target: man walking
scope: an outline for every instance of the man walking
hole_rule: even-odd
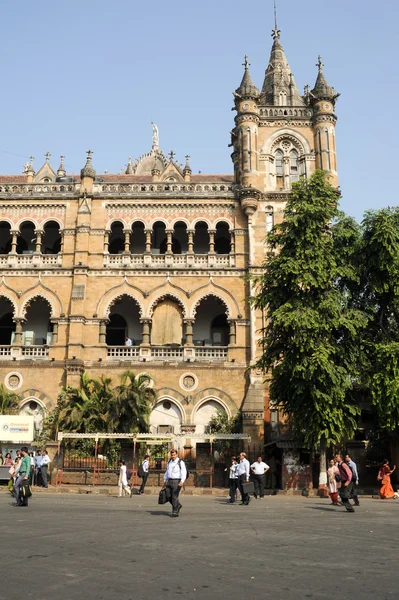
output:
[[[265,479],[265,473],[269,470],[269,466],[263,460],[261,456],[259,456],[256,461],[251,466],[251,470],[254,481],[254,485],[255,489],[254,495],[255,499],[259,496],[259,498],[264,499]]]
[[[144,491],[145,487],[149,474],[149,462],[150,456],[146,455],[141,465],[141,472],[138,474],[142,477],[142,482],[139,490],[139,494],[144,494]]]
[[[337,465],[339,470],[339,474],[341,482],[341,487],[339,490],[340,497],[343,504],[348,512],[355,512],[353,506],[350,504],[349,499],[351,496],[353,488],[352,477],[352,472],[348,465],[343,461],[342,455],[338,454],[336,455]]]
[[[354,506],[358,506],[360,505],[357,493],[356,485],[357,486],[359,482],[359,479],[357,467],[356,463],[352,460],[350,455],[347,453],[345,456],[345,463],[348,465],[352,472],[352,482],[353,486],[352,497],[354,501]]]
[[[17,502],[17,506],[28,506],[28,497],[20,495],[20,489],[22,484],[24,480],[29,480],[29,478],[31,467],[31,463],[30,458],[28,454],[28,448],[24,447],[21,450],[22,459],[20,465],[17,477],[14,484],[14,495]]]
[[[40,468],[42,457],[41,451],[39,450],[38,449],[34,458],[35,466],[34,481],[34,485],[38,486],[39,484],[39,480],[41,476],[40,472]]]
[[[246,458],[246,454],[242,451],[239,456],[240,460],[237,471],[239,483],[239,487],[241,495],[241,501],[240,505],[248,505],[250,500],[249,494],[243,492],[243,483],[249,482],[250,470],[250,466],[249,462]]]
[[[184,462],[178,458],[177,451],[175,450],[171,450],[171,457],[167,464],[167,468],[164,477],[164,482],[169,494],[169,500],[172,506],[172,517],[178,517],[182,506],[179,500],[180,491],[187,477],[187,470]]]
[[[50,459],[46,450],[43,450],[42,455],[41,463],[40,464],[40,468],[42,480],[42,487],[44,488],[48,488],[48,468],[50,461]]]

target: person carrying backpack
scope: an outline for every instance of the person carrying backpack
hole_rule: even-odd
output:
[[[167,468],[164,477],[164,484],[168,492],[169,501],[172,506],[172,517],[178,517],[182,506],[179,500],[180,491],[187,477],[187,470],[184,461],[179,459],[176,450],[171,450],[171,457],[167,464]]]
[[[146,455],[138,470],[138,476],[142,478],[142,482],[139,490],[139,494],[144,494],[144,491],[145,487],[149,474],[149,462],[150,456]]]
[[[356,463],[352,460],[350,455],[347,453],[345,456],[345,462],[349,467],[351,469],[352,475],[352,479],[353,487],[352,494],[351,498],[354,500],[354,504],[355,506],[359,506],[360,505],[356,487],[357,486],[359,482],[359,478]]]

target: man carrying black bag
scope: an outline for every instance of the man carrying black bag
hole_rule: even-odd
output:
[[[239,487],[241,495],[241,501],[240,505],[248,505],[250,500],[249,494],[244,492],[243,484],[249,482],[250,470],[250,463],[246,458],[246,454],[242,451],[239,456],[240,460],[237,471],[239,478]]]
[[[178,458],[177,451],[175,450],[171,450],[171,457],[167,464],[167,468],[164,477],[164,482],[166,489],[169,502],[172,504],[172,517],[178,517],[182,506],[179,500],[179,493],[187,477],[187,470],[184,462]]]
[[[22,457],[21,464],[18,474],[18,476],[14,484],[14,492],[17,503],[17,506],[28,506],[28,496],[21,494],[21,487],[24,482],[29,483],[29,476],[31,468],[31,463],[27,447],[23,447],[21,450]]]

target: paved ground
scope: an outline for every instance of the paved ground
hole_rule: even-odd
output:
[[[238,600],[256,597],[277,600],[333,599],[344,596],[353,600],[397,598],[399,594],[398,543],[399,502],[365,499],[353,515],[340,508],[330,507],[328,500],[282,497],[271,497],[251,502],[249,506],[228,505],[220,497],[182,497],[183,508],[178,519],[171,519],[169,509],[158,505],[154,496],[124,498],[78,495],[37,494],[27,509],[13,507],[7,494],[0,494],[0,529],[1,559],[0,600],[110,600],[168,600],[173,598]]]

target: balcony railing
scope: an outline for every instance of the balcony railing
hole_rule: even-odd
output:
[[[111,359],[122,360],[127,360],[139,357],[139,350],[140,350],[138,346],[109,346],[107,349],[107,357]]]
[[[104,255],[104,266],[116,268],[128,266],[139,268],[149,267],[158,268],[170,267],[183,269],[192,267],[197,268],[205,268],[214,267],[218,268],[231,267],[235,267],[235,256],[231,254],[149,254],[130,254]]]
[[[227,359],[228,348],[220,346],[210,346],[206,347],[195,347],[195,359],[199,361],[226,361]]]
[[[47,268],[52,267],[62,267],[62,254],[48,254],[32,253],[30,254],[16,254],[0,255],[0,267],[9,268],[20,268],[43,267]]]
[[[157,182],[145,184],[125,183],[96,183],[94,185],[94,193],[104,196],[150,196],[154,194],[174,197],[177,196],[219,196],[233,198],[235,193],[233,191],[234,187],[231,183],[218,184],[210,183],[195,184],[197,183],[173,183]]]
[[[183,347],[178,347],[161,346],[157,347],[151,347],[151,358],[154,360],[170,360],[183,361],[183,354],[184,350]]]
[[[49,347],[44,345],[34,345],[30,346],[22,346],[22,357],[29,358],[47,358],[49,353]]]
[[[34,196],[34,197],[41,196],[73,196],[80,188],[80,183],[69,182],[67,183],[56,183],[16,184],[4,184],[0,185],[0,196],[12,196],[19,195],[28,198]]]

